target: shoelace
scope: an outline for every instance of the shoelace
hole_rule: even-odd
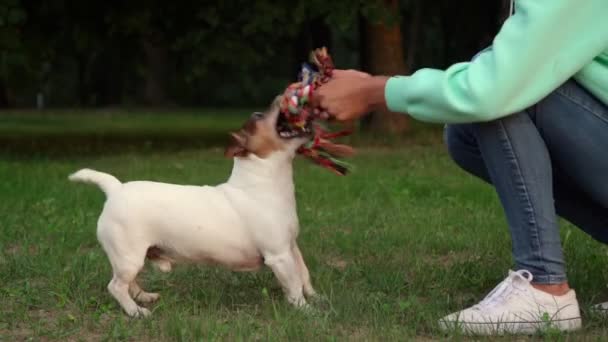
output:
[[[500,283],[480,302],[472,307],[481,310],[490,308],[502,303],[513,293],[519,293],[523,292],[521,288],[517,286],[514,286],[514,281],[519,280],[529,283],[532,281],[533,277],[529,271],[525,270],[520,270],[516,271],[509,271],[508,277]]]

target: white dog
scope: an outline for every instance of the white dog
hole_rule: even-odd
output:
[[[285,130],[281,124],[277,99],[266,113],[255,113],[238,133],[233,133],[231,143],[226,150],[226,155],[234,158],[234,166],[227,182],[217,186],[189,186],[143,181],[122,183],[111,175],[87,169],[80,170],[70,176],[69,180],[97,184],[108,197],[98,221],[97,236],[109,259],[114,275],[107,288],[130,316],[150,315],[150,311],[137,305],[134,299],[143,303],[156,301],[160,294],[144,292],[135,280],[147,258],[163,271],[170,271],[172,263],[187,262],[224,265],[235,271],[253,271],[265,264],[271,268],[284,290],[288,301],[299,308],[307,305],[304,295],[314,297],[316,293],[311,284],[308,270],[296,241],[299,229],[292,172],[292,162],[297,148],[309,139],[308,135]]]

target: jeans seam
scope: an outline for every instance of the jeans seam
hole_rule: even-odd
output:
[[[535,237],[534,237],[536,244],[538,250],[534,253],[537,260],[539,264],[542,264],[542,245],[539,236],[538,231],[538,227],[537,222],[535,218],[536,210],[530,198],[526,183],[524,181],[522,182],[523,188],[523,192],[525,199],[529,205],[532,210],[532,223],[535,230]],[[519,177],[523,179],[521,168],[518,161],[513,148],[509,134],[502,121],[503,120],[499,120],[500,130],[504,138],[504,142],[505,142],[507,146],[503,145],[513,157],[512,159],[515,165],[516,171]]]
[[[598,113],[589,106],[584,103],[584,102],[577,99],[576,97],[572,96],[567,92],[560,88],[557,91],[557,93],[579,106],[605,123],[608,124],[608,118],[604,117],[602,114]]]

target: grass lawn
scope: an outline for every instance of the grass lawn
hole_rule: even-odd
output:
[[[328,297],[328,305],[315,314],[300,313],[287,305],[275,279],[268,269],[257,273],[233,273],[219,268],[179,266],[170,274],[162,274],[147,266],[139,278],[144,289],[161,293],[161,301],[151,306],[154,315],[149,319],[128,319],[105,288],[111,277],[109,262],[95,239],[95,225],[105,197],[97,188],[67,182],[67,175],[81,167],[91,167],[114,174],[123,181],[142,179],[189,184],[215,184],[227,179],[232,162],[223,158],[218,137],[241,123],[242,116],[235,114],[202,115],[194,113],[179,113],[172,118],[157,114],[62,114],[46,119],[44,115],[15,113],[0,116],[0,140],[5,142],[0,152],[0,340],[80,340],[189,341],[215,339],[234,340],[406,340],[463,339],[439,333],[436,322],[441,316],[475,303],[505,276],[511,264],[509,235],[497,198],[489,187],[463,173],[447,158],[435,130],[397,147],[366,147],[351,161],[357,167],[351,175],[340,178],[299,158],[296,163],[297,196],[301,226],[300,245],[318,291]],[[588,314],[590,304],[608,299],[607,280],[608,250],[565,222],[562,230],[571,284],[577,291],[584,314],[584,330],[575,334],[534,336],[545,340],[607,340],[608,321]],[[143,139],[119,140],[140,135]]]

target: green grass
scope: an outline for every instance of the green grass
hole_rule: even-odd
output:
[[[219,268],[179,266],[171,274],[162,274],[147,266],[140,278],[144,289],[161,292],[161,300],[154,305],[151,319],[129,320],[105,288],[111,276],[109,263],[95,238],[95,224],[105,197],[97,188],[67,182],[67,174],[86,166],[112,173],[124,181],[142,179],[189,184],[214,184],[227,179],[232,162],[223,158],[216,142],[187,148],[155,149],[156,144],[112,153],[20,154],[9,146],[0,159],[0,333],[0,340],[84,340],[191,341],[215,339],[230,340],[361,340],[463,339],[440,333],[435,321],[446,314],[475,303],[503,278],[511,265],[510,240],[500,206],[491,188],[463,173],[448,159],[434,132],[426,138],[391,148],[364,148],[352,162],[357,167],[351,175],[341,178],[298,158],[296,165],[297,198],[301,226],[300,245],[318,291],[328,297],[327,307],[312,315],[296,311],[286,304],[280,289],[269,270],[253,273],[233,273]],[[584,313],[584,329],[576,334],[535,336],[547,340],[605,340],[608,336],[608,323],[587,310],[592,303],[607,299],[607,249],[568,224],[561,225],[571,285],[576,288]],[[208,121],[215,127],[212,135],[241,123],[236,119]],[[175,116],[190,128],[209,119],[186,113]],[[143,127],[147,116],[134,114],[122,120],[128,127]],[[15,118],[23,128],[19,140],[36,139],[35,129]],[[50,130],[42,120],[40,130]],[[69,115],[57,117],[73,122]],[[201,137],[207,130],[201,126]],[[111,135],[115,128],[106,128]]]

